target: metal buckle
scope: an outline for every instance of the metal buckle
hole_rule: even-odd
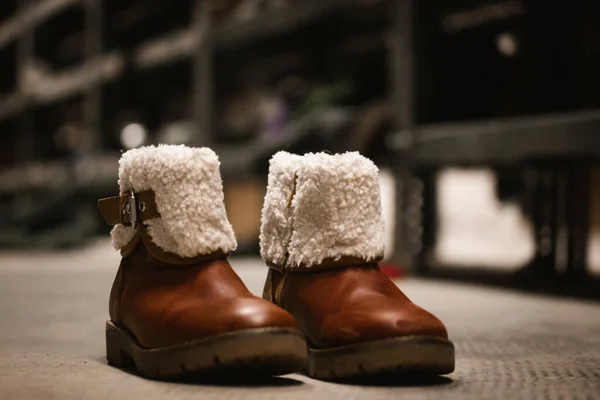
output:
[[[133,189],[131,189],[128,196],[125,210],[127,214],[129,214],[130,223],[134,229],[137,229],[138,225],[137,211],[137,207],[135,193]]]

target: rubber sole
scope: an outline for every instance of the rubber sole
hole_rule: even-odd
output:
[[[260,328],[227,333],[178,345],[161,348],[147,349],[142,348],[131,334],[115,325],[110,321],[106,322],[106,342],[107,360],[110,365],[136,371],[142,376],[153,379],[169,379],[182,378],[197,375],[226,372],[235,372],[277,376],[299,371],[306,365],[307,349],[304,337],[299,330],[284,328]]]
[[[448,374],[454,371],[455,362],[454,347],[450,341],[441,338],[429,337],[401,337],[329,349],[308,349],[307,375],[313,378],[325,380],[335,380],[353,377],[394,373],[422,375],[441,375]]]

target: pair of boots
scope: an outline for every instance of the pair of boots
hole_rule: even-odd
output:
[[[371,161],[356,153],[332,155],[322,153],[300,156],[279,152],[271,160],[260,234],[261,254],[269,268],[262,299],[252,295],[228,263],[227,256],[237,247],[234,233],[226,216],[218,156],[211,149],[180,146],[159,146],[129,150],[120,159],[119,178],[120,196],[98,200],[99,209],[105,220],[114,227],[111,233],[114,244],[123,257],[110,294],[110,319],[106,325],[107,360],[110,364],[136,370],[145,377],[163,379],[210,372],[237,371],[280,375],[305,370],[310,377],[332,379],[400,370],[436,374],[451,373],[454,368],[454,349],[443,324],[434,316],[412,303],[377,267],[384,250],[383,226],[377,168]]]

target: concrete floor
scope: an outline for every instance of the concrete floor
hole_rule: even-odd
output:
[[[409,279],[397,283],[416,302],[433,311],[446,322],[457,349],[457,370],[447,378],[419,384],[391,379],[345,384],[319,382],[300,375],[291,375],[262,382],[222,383],[216,382],[170,383],[149,381],[106,365],[104,357],[104,322],[107,316],[107,301],[109,289],[118,264],[118,257],[105,241],[83,250],[66,253],[1,253],[0,261],[0,399],[156,399],[160,398],[177,399],[387,399],[463,398],[484,399],[600,399],[600,304],[544,297],[483,287]],[[251,290],[260,292],[266,270],[257,259],[235,259],[231,261]]]

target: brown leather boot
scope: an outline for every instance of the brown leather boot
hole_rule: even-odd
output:
[[[291,373],[302,368],[306,361],[306,343],[294,319],[288,312],[265,300],[252,295],[228,263],[227,256],[237,245],[225,212],[218,158],[212,150],[187,148],[183,146],[160,146],[137,149],[124,153],[120,161],[119,180],[121,196],[98,200],[99,209],[106,221],[115,227],[111,233],[115,247],[120,250],[123,258],[111,291],[109,308],[110,318],[106,325],[107,360],[112,365],[134,369],[148,378],[172,378],[199,373],[238,370],[276,375]]]
[[[296,319],[308,342],[308,375],[319,379],[333,379],[362,375],[400,371],[434,374],[447,374],[454,370],[454,349],[443,323],[434,316],[411,302],[380,270],[377,263],[384,255],[384,237],[378,171],[373,163],[357,153],[330,155],[321,153],[298,156],[280,152],[271,159],[268,187],[262,214],[261,241],[261,255],[270,267],[263,297],[288,310]]]

